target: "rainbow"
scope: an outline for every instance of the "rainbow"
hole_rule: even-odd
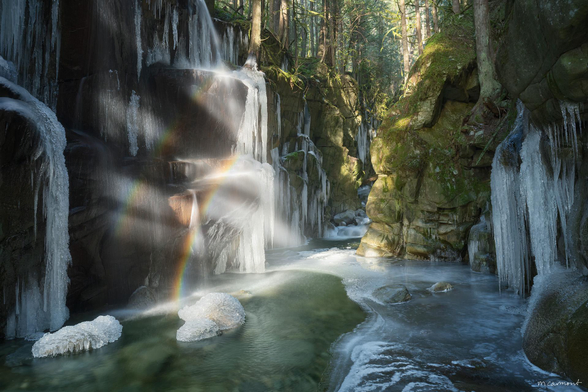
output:
[[[175,276],[172,293],[172,300],[178,302],[185,293],[185,278],[187,269],[194,244],[201,232],[200,225],[195,225],[185,239],[183,244],[179,262],[177,263],[178,267]],[[211,204],[219,189],[224,182],[224,179],[210,188],[205,195],[203,203],[198,203],[198,216],[206,215]],[[234,155],[224,161],[219,173],[219,178],[225,178],[227,173],[229,173],[238,161],[240,156]]]
[[[114,233],[117,237],[129,232],[132,227],[132,216],[131,212],[133,207],[144,194],[148,192],[148,186],[142,179],[136,179],[129,188],[123,204],[118,214],[115,225]],[[185,279],[186,273],[193,247],[201,232],[200,225],[195,225],[189,232],[183,242],[175,276],[172,293],[172,299],[178,302],[184,293],[185,289]],[[220,168],[219,175],[220,180],[206,192],[203,202],[198,205],[199,213],[199,217],[206,214],[218,190],[224,181],[225,176],[239,160],[239,156],[233,155],[224,161]],[[151,157],[158,157],[164,155],[166,150],[173,141],[176,134],[179,128],[180,123],[177,119],[162,133],[151,153]],[[214,78],[209,78],[196,89],[192,94],[190,98],[193,102],[198,103],[202,102],[206,92],[214,82]]]

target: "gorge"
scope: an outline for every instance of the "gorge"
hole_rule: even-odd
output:
[[[530,391],[550,385],[551,390],[583,390],[588,382],[588,163],[588,6],[581,0],[466,0],[455,10],[449,1],[409,2],[323,1],[322,12],[314,2],[261,2],[261,32],[255,37],[257,0],[247,3],[195,0],[1,0],[0,17],[0,390],[27,390],[460,391]],[[486,4],[491,58],[481,59],[480,11]],[[397,22],[406,17],[413,33]]]

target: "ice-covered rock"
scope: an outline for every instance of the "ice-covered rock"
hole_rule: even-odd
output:
[[[221,332],[217,324],[213,321],[207,318],[188,319],[183,326],[179,328],[176,335],[176,340],[184,342],[192,342],[206,339],[220,335]]]
[[[32,352],[35,358],[60,355],[67,353],[75,353],[100,348],[119,339],[122,332],[122,326],[113,316],[99,316],[95,320],[83,322],[73,326],[66,326],[54,333],[47,333],[33,345]]]
[[[244,324],[246,315],[245,310],[237,298],[225,293],[210,293],[201,298],[195,305],[183,307],[178,313],[179,317],[184,320],[188,321],[206,318],[211,320],[217,324],[219,329],[222,331],[234,328]]]
[[[407,288],[403,285],[387,285],[389,286],[384,286],[377,289],[373,292],[373,295],[376,300],[384,304],[396,304],[405,302],[409,301],[412,297]]]
[[[437,282],[432,286],[428,289],[432,292],[447,292],[453,290],[453,286],[450,283],[446,282]]]

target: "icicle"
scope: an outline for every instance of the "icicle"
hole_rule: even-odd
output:
[[[140,98],[133,89],[131,95],[127,112],[127,129],[129,144],[129,151],[132,156],[136,156],[138,151],[138,142],[137,142],[139,131],[139,118]]]
[[[135,0],[135,36],[137,55],[137,79],[140,79],[141,72],[142,66],[142,61],[143,53],[141,37],[141,23],[142,19],[141,0]]]
[[[17,301],[14,316],[10,315],[10,321],[7,325],[6,336],[13,337],[23,337],[29,334],[47,329],[55,330],[62,326],[70,315],[65,304],[68,283],[67,268],[70,262],[68,225],[69,205],[69,180],[63,153],[66,146],[65,131],[50,108],[43,104],[22,88],[0,78],[0,84],[14,93],[16,99],[0,103],[2,110],[19,112],[23,116],[29,117],[37,125],[41,143],[40,149],[33,159],[43,159],[43,166],[37,175],[36,188],[43,184],[43,211],[46,224],[45,233],[45,274],[42,298],[37,276],[17,277]]]

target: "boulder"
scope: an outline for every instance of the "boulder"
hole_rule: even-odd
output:
[[[138,309],[147,309],[152,307],[157,303],[156,294],[153,289],[145,286],[141,286],[135,290],[129,299],[128,303],[128,307]]]
[[[350,210],[346,211],[338,214],[333,217],[333,220],[336,225],[343,225],[341,224],[349,225],[355,223],[355,212]]]
[[[438,293],[441,292],[447,292],[453,290],[453,285],[447,282],[437,282],[428,289],[432,292]]]
[[[384,286],[377,289],[373,292],[373,295],[376,300],[384,304],[397,304],[409,301],[412,297],[407,288],[403,285],[387,285],[389,286]]]
[[[588,380],[588,353],[586,349],[588,345],[588,282],[585,276],[581,276],[575,271],[565,270],[535,279],[526,322],[523,328],[523,348],[528,359],[534,364],[545,370],[559,374],[574,380]]]

